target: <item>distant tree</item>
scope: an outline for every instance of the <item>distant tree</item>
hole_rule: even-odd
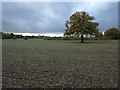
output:
[[[16,35],[16,38],[23,38],[23,36],[21,35]]]
[[[13,39],[15,35],[12,33],[10,35],[11,39]]]
[[[72,16],[70,16],[69,20],[66,21],[65,25],[66,29],[64,33],[64,36],[74,36],[79,37],[81,34],[81,42],[84,42],[84,35],[89,35],[87,34],[92,35],[97,35],[99,33],[97,27],[99,24],[100,23],[94,22],[91,21],[95,19],[93,16],[88,16],[90,15],[86,12],[84,11],[78,12],[80,11],[76,11],[73,15],[72,13]]]
[[[32,38],[35,38],[34,34],[33,36],[32,34]]]
[[[28,40],[28,36],[27,38],[25,35],[24,40]]]
[[[2,39],[11,39],[12,38],[10,33],[2,33]]]
[[[21,35],[17,35],[12,33],[8,33],[2,32],[1,31],[2,39],[12,39],[23,38],[23,36]]]
[[[15,36],[13,36],[13,39],[17,39],[17,37]]]
[[[11,36],[15,36],[12,32],[11,35]]]
[[[100,31],[99,33],[99,37],[103,37],[104,36],[102,32]]]
[[[106,36],[110,38],[111,39],[120,39],[120,31],[118,29],[114,28],[111,28],[109,29],[104,32],[104,36]]]

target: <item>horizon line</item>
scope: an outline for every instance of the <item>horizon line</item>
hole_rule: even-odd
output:
[[[26,33],[20,33],[8,32],[2,32],[5,33],[12,33],[17,35],[28,36],[40,36],[38,35],[43,36],[58,37],[63,37],[64,35],[63,36],[64,33],[63,32],[59,32],[49,33],[28,33],[30,32]],[[104,31],[101,32],[104,34]]]

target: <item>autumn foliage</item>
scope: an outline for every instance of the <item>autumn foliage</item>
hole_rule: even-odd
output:
[[[97,27],[99,24],[99,23],[91,21],[96,19],[94,17],[89,15],[87,12],[83,11],[79,12],[80,11],[76,11],[75,13],[70,16],[69,20],[66,21],[65,25],[66,29],[64,33],[64,36],[73,36],[77,37],[81,36],[81,42],[84,42],[84,35],[89,35],[87,34],[92,35],[97,35],[99,33]]]
[[[111,28],[109,29],[104,32],[104,36],[109,37],[111,39],[120,39],[120,31],[117,29],[115,28]]]

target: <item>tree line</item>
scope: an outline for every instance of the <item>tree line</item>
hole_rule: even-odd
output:
[[[0,33],[2,37],[2,39],[25,39],[26,40],[32,38],[42,38],[40,39],[45,38],[48,36],[39,36],[41,35],[36,36],[32,35],[34,36],[25,36],[19,35],[12,33],[8,33],[2,32]]]
[[[69,36],[71,35],[67,36],[69,35],[62,37],[56,37],[42,36],[26,36],[18,35],[11,33],[5,33],[1,32],[2,39],[22,39],[26,40],[31,39],[36,39],[51,40],[81,40],[81,37]],[[101,32],[99,32],[98,36],[90,35],[91,36],[85,35],[84,34],[84,39],[87,40],[116,40],[120,39],[120,31],[119,31],[115,28],[111,28],[107,30],[104,32],[104,34]]]

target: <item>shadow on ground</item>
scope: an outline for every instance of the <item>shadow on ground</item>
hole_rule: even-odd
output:
[[[97,40],[95,41],[84,41],[83,43],[80,41],[68,41],[68,43],[73,43],[86,44],[110,44],[115,42],[104,40],[99,40],[101,41]]]
[[[102,42],[92,41],[83,41],[85,42],[77,41],[70,41],[67,43],[74,43],[87,44],[91,44],[89,43],[93,44],[97,43],[101,43]]]

